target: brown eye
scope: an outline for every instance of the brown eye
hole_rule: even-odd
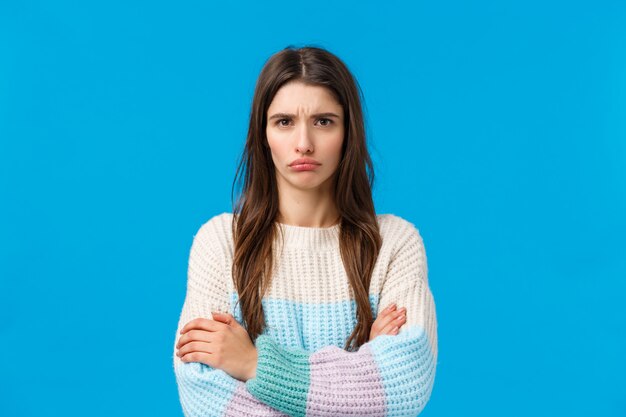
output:
[[[327,118],[318,119],[321,121],[319,122],[324,122],[324,121],[328,123],[323,123],[322,126],[330,126],[328,125],[332,124],[332,120],[331,120]]]
[[[277,122],[278,125],[281,126],[287,126],[288,124],[286,125],[281,122],[285,122],[283,121],[289,122],[289,119],[279,119]]]

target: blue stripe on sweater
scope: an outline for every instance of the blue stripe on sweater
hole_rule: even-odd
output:
[[[266,297],[262,301],[267,327],[263,333],[267,334],[284,347],[301,348],[313,352],[330,345],[336,346],[343,349],[346,341],[356,326],[356,300],[350,300],[328,303],[302,303],[288,300]],[[234,291],[230,296],[231,313],[239,323],[243,323],[240,305],[233,311],[234,306],[238,298],[238,294]],[[379,296],[375,294],[369,294],[370,307],[375,318],[377,314]]]

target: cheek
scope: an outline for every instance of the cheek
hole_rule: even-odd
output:
[[[343,137],[340,137],[335,140],[331,144],[328,149],[328,155],[334,157],[338,163],[341,158],[341,155],[343,143]]]
[[[268,137],[268,143],[273,161],[276,167],[282,166],[282,162],[285,157],[285,148],[279,141],[273,140]]]

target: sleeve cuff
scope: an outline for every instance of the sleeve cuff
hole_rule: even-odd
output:
[[[306,408],[306,403],[309,386],[310,367],[309,362],[310,353],[303,349],[282,347],[267,335],[259,335],[256,340],[256,345],[258,357],[256,376],[245,383],[248,390],[257,399],[274,408],[290,415],[301,415]]]

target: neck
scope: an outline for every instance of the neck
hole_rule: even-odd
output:
[[[279,185],[279,207],[278,222],[283,224],[304,227],[324,228],[333,226],[339,222],[339,213],[331,194],[331,189],[327,186],[312,190],[295,189],[291,188],[287,189]]]

